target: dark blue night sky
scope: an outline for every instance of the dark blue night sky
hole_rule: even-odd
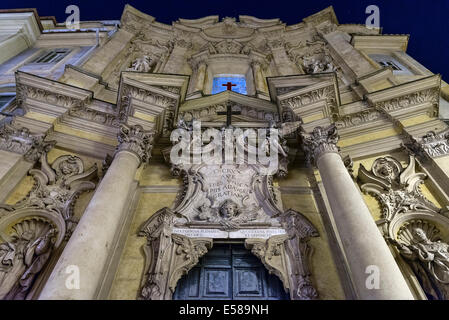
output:
[[[433,72],[442,74],[444,79],[449,81],[449,0],[350,0],[256,0],[182,0],[129,0],[125,1],[73,0],[34,1],[28,0],[2,0],[0,4],[1,9],[16,8],[37,8],[39,16],[55,16],[59,22],[64,22],[66,18],[65,9],[69,4],[79,5],[82,20],[120,19],[125,4],[128,3],[140,10],[155,17],[158,22],[169,23],[180,18],[192,19],[212,15],[227,16],[250,15],[262,18],[279,18],[287,24],[294,24],[299,22],[304,18],[323,9],[329,5],[333,6],[340,23],[365,23],[366,16],[365,9],[368,5],[375,4],[380,8],[380,22],[384,34],[410,34],[408,53]]]

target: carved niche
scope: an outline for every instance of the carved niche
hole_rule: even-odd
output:
[[[0,204],[0,237],[3,241],[0,245],[0,299],[26,299],[41,271],[45,268],[52,252],[60,246],[62,242],[70,237],[77,223],[74,217],[74,204],[81,193],[95,188],[95,183],[90,181],[96,177],[97,171],[96,164],[85,171],[82,159],[75,156],[67,155],[60,156],[50,165],[47,161],[47,152],[54,142],[44,143],[47,149],[40,152],[40,169],[31,169],[28,173],[34,177],[34,185],[25,198],[13,205]]]
[[[139,299],[171,299],[179,279],[198,263],[200,257],[204,255],[213,245],[213,239],[240,239],[245,241],[245,246],[259,258],[269,271],[279,277],[292,299],[315,299],[318,295],[312,281],[312,275],[308,263],[312,251],[308,242],[309,238],[318,236],[317,230],[302,214],[291,209],[287,210],[283,209],[279,190],[273,185],[273,174],[286,174],[286,165],[267,175],[263,164],[250,164],[246,162],[241,164],[172,164],[172,173],[182,177],[185,185],[171,208],[163,208],[150,217],[143,225],[139,234],[148,238],[144,249],[146,261]]]
[[[424,196],[420,187],[427,175],[423,173],[415,172],[415,157],[410,155],[408,167],[403,168],[400,162],[392,157],[379,158],[375,160],[370,171],[366,170],[364,166],[360,165],[358,177],[361,186],[361,190],[375,196],[380,202],[382,209],[382,218],[378,223],[385,238],[401,255],[410,267],[411,276],[416,277],[426,295],[430,299],[449,299],[449,212],[436,206]]]

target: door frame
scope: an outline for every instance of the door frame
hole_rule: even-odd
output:
[[[212,248],[214,241],[222,241],[218,238],[190,237],[173,232],[176,215],[170,208],[163,208],[155,213],[145,222],[140,230],[139,235],[147,238],[147,243],[142,247],[145,254],[145,263],[140,292],[138,298],[144,300],[171,300],[179,279],[186,274],[198,263],[200,258]],[[278,277],[292,300],[309,300],[318,298],[318,293],[313,284],[309,263],[313,251],[309,243],[310,237],[317,237],[318,233],[315,227],[299,212],[289,209],[284,212],[279,216],[279,220],[285,233],[271,236],[267,239],[257,238],[250,238],[242,239],[246,248],[259,258],[267,270]]]

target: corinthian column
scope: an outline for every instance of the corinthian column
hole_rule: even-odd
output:
[[[336,145],[338,138],[337,131],[334,124],[327,128],[316,127],[311,134],[303,134],[304,148],[309,160],[317,166],[324,186],[338,233],[340,237],[345,255],[348,262],[349,272],[352,278],[358,299],[413,299],[413,296],[403,276],[392,255],[360,193],[346,169]]]
[[[79,223],[59,259],[38,299],[95,299],[97,290],[103,278],[104,271],[114,238],[119,229],[123,216],[127,211],[125,207],[130,188],[137,170],[141,163],[146,162],[150,156],[153,133],[146,131],[139,125],[133,126],[121,125],[118,137],[119,142],[113,160],[84,213]],[[79,271],[79,289],[71,287],[69,277],[77,267]],[[76,271],[72,276],[76,275]]]

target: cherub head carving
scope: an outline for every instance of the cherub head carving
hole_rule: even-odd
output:
[[[239,214],[239,209],[237,204],[233,201],[228,199],[229,200],[225,200],[220,207],[219,211],[222,218],[227,219],[231,219],[235,217]]]

